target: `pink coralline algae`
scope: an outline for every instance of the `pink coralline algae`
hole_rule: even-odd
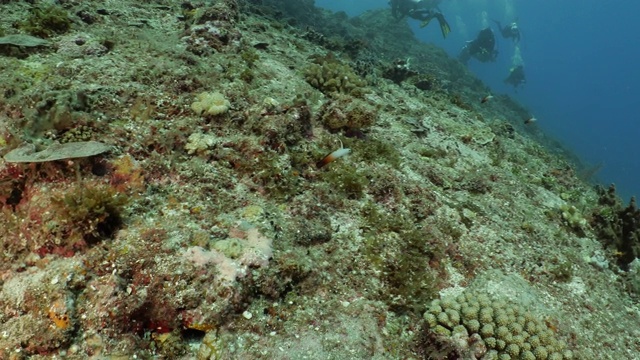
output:
[[[248,268],[262,268],[267,266],[272,254],[272,240],[260,234],[257,228],[251,228],[245,231],[238,228],[233,228],[230,232],[230,236],[239,238],[242,247],[237,257],[233,259],[216,249],[207,250],[198,246],[187,248],[183,254],[184,259],[193,262],[196,266],[203,267],[211,265],[215,266],[217,271],[218,281],[222,284],[231,284],[238,278],[245,277]]]

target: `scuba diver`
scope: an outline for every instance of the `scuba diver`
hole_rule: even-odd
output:
[[[420,27],[424,27],[428,25],[432,19],[436,18],[438,20],[443,37],[446,37],[451,31],[450,27],[441,12],[435,9],[441,0],[390,0],[389,4],[391,7],[393,17],[398,20],[402,19],[406,16],[421,21]]]
[[[476,39],[467,42],[467,43],[462,49],[458,57],[460,61],[466,64],[471,57],[473,57],[482,62],[491,62],[495,61],[498,54],[497,50],[495,48],[496,43],[494,34],[491,28],[487,27],[479,32]]]
[[[493,20],[497,25],[504,39],[505,38],[511,38],[514,42],[519,42],[521,34],[516,22],[512,22],[512,23],[503,27],[501,25],[499,21]]]
[[[513,86],[517,89],[518,86],[523,84],[527,82],[526,81],[523,65],[519,65],[510,69],[510,72],[507,78],[504,79],[504,82]]]

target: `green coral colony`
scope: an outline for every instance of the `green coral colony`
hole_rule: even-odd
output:
[[[484,294],[479,294],[472,291],[466,291],[461,295],[434,300],[424,314],[424,318],[429,329],[439,335],[452,338],[468,338],[475,334],[480,335],[480,339],[475,346],[480,348],[485,347],[487,351],[480,359],[485,360],[508,360],[512,359],[531,360],[567,360],[575,358],[573,352],[567,348],[567,344],[542,320],[521,306],[502,300],[495,300]]]

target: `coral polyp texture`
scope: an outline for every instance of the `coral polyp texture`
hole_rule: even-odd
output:
[[[224,97],[224,95],[218,92],[205,92],[198,95],[196,101],[192,103],[191,107],[193,111],[200,115],[216,115],[224,113],[228,110],[230,106],[230,102]]]
[[[574,359],[573,351],[567,348],[566,342],[559,337],[555,329],[548,326],[542,318],[532,313],[521,305],[491,298],[484,294],[479,294],[472,291],[467,291],[461,295],[445,297],[432,301],[424,315],[428,333],[427,337],[433,347],[443,352],[450,352],[446,358],[453,356],[458,358],[494,359],[506,360],[511,359],[541,360],[552,359]]]
[[[320,59],[315,63],[309,65],[305,72],[305,77],[308,83],[312,86],[327,94],[336,94],[340,93],[356,95],[361,94],[366,86],[366,81],[359,77],[350,66],[344,64],[332,57],[324,59]]]

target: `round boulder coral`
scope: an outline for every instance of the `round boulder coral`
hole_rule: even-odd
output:
[[[573,359],[573,353],[554,331],[548,327],[543,320],[520,305],[490,298],[485,295],[468,291],[462,295],[433,300],[424,315],[426,336],[422,345],[428,349],[450,349],[449,355],[463,357],[472,354],[478,359],[527,359],[536,360],[555,359],[560,360]],[[457,339],[462,332],[460,326],[464,327],[470,339],[462,342]],[[478,356],[478,349],[484,349],[484,353]],[[471,341],[472,336],[480,339]],[[459,344],[466,344],[464,348]]]

